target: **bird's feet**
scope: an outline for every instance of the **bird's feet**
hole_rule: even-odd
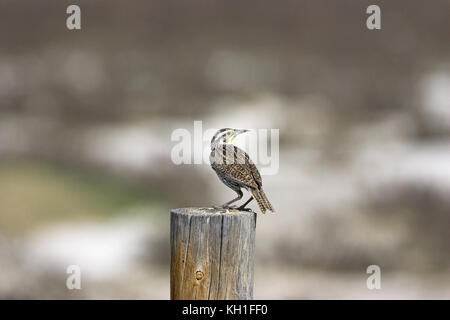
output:
[[[213,208],[218,210],[225,209],[223,210],[232,209],[241,211],[245,211],[250,212],[253,210],[250,208],[246,208],[242,206],[238,207],[234,205],[225,206],[223,205],[221,206],[213,206]]]

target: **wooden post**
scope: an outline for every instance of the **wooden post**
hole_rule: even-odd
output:
[[[229,300],[233,299],[248,300],[253,299],[255,234],[256,226],[256,213],[244,211],[204,208],[183,208],[171,210],[170,240],[171,250],[171,300]]]

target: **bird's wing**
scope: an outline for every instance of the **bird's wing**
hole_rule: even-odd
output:
[[[259,189],[262,185],[262,180],[260,174],[255,165],[251,160],[246,152],[236,146],[229,144],[224,144],[219,146],[213,151],[214,155],[212,158],[214,160],[213,167],[216,170],[222,175],[229,177],[253,189]]]
[[[258,184],[258,188],[259,190],[262,186],[262,179],[260,174],[257,168],[253,162],[252,162],[250,158],[248,158],[249,162],[249,168],[252,175],[254,179],[257,183]]]

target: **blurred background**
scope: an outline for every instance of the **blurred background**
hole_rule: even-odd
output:
[[[280,129],[280,166],[278,174],[263,176],[266,192],[278,214],[258,216],[254,298],[259,299],[347,299],[450,298],[450,37],[449,0],[360,1],[203,1],[80,1],[82,30],[69,31],[66,27],[68,1],[0,1],[0,299],[102,299],[169,299],[169,208],[221,204],[235,195],[217,179],[209,165],[174,165],[170,160],[172,131],[177,128],[193,129],[193,120],[202,120],[204,129],[224,127]],[[371,3],[381,6],[381,31],[371,31],[366,28],[366,9]],[[82,290],[66,290],[67,265],[81,266]],[[381,290],[366,289],[366,268],[373,264],[381,267]]]

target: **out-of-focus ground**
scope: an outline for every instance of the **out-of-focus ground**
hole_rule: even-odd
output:
[[[3,1],[0,5],[0,227],[0,298],[94,298],[167,299],[169,295],[169,208],[218,204],[233,198],[233,192],[222,185],[208,165],[174,165],[171,160],[171,132],[178,127],[193,130],[193,120],[202,120],[204,129],[224,127],[280,129],[280,166],[278,174],[263,176],[266,192],[278,213],[258,217],[254,297],[260,299],[345,299],[450,298],[450,82],[449,1],[289,1],[281,3],[273,1],[133,1],[79,1],[82,11],[82,31],[68,31],[65,27],[67,2],[45,1],[32,2]],[[382,10],[382,31],[368,31],[365,26],[367,5],[378,3]],[[82,268],[82,290],[66,290],[66,267],[75,264]],[[366,268],[372,264],[381,266],[381,290],[368,290]]]

